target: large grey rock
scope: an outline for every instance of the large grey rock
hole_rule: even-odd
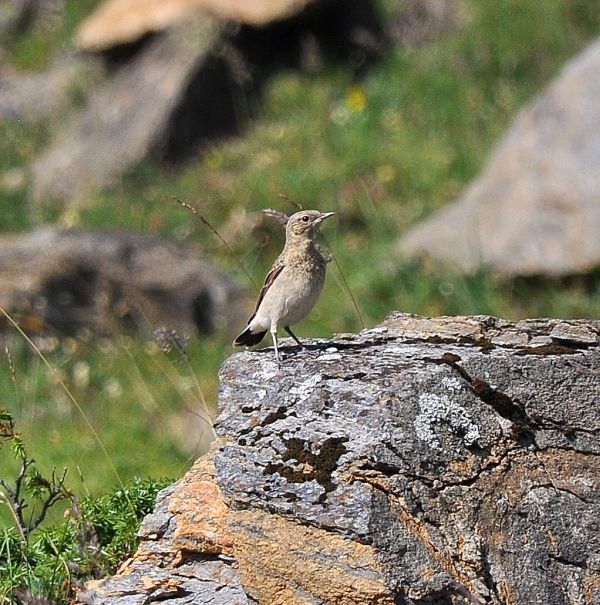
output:
[[[176,552],[184,562],[190,557],[200,566],[192,573],[202,577],[205,567],[226,555],[235,578],[227,580],[242,588],[250,603],[277,605],[509,604],[530,605],[600,604],[600,412],[600,321],[530,320],[514,323],[490,317],[425,318],[396,312],[380,326],[357,335],[340,335],[329,342],[313,341],[308,350],[289,349],[282,367],[276,365],[272,349],[234,355],[222,366],[218,427],[221,440],[175,487],[159,526],[178,525],[174,536],[151,547]],[[150,591],[130,571],[146,561],[152,530],[142,527],[142,547],[132,563],[120,575],[89,584],[85,599],[115,605],[152,600]],[[156,559],[146,574],[178,573],[171,556]],[[187,602],[207,602],[206,593],[190,593]]]
[[[240,320],[240,287],[201,259],[197,251],[181,248],[168,241],[142,233],[121,231],[61,230],[49,226],[24,235],[6,235],[0,238],[0,306],[14,313],[27,330],[37,332],[52,329],[65,333],[86,329],[98,334],[120,333],[124,330],[139,329],[145,330],[164,326],[188,333],[195,331],[206,333],[225,328]]]
[[[444,208],[408,232],[400,241],[399,251],[408,256],[429,256],[469,273],[485,267],[504,275],[540,275],[560,276],[588,271],[600,265],[600,109],[600,39],[568,64],[547,90],[521,111],[481,174],[458,201]]]

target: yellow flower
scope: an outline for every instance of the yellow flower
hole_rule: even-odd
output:
[[[350,87],[346,95],[346,104],[350,111],[355,113],[362,112],[365,108],[367,104],[367,97],[365,92],[362,86],[358,85],[353,85],[355,86]]]
[[[384,165],[377,167],[376,172],[377,179],[382,183],[386,183],[392,181],[396,175],[396,171],[394,167],[390,165]]]

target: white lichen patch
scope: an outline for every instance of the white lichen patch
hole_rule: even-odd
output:
[[[507,437],[511,435],[513,423],[508,419],[502,417],[496,414],[496,419],[501,429],[503,435]]]
[[[339,353],[327,353],[319,356],[319,360],[322,361],[334,361],[341,360],[343,356]]]
[[[311,376],[307,379],[301,383],[289,389],[289,395],[298,402],[301,402],[307,399],[311,394],[314,389],[317,385],[322,379],[322,375],[318,373]]]
[[[442,386],[446,387],[450,391],[453,393],[460,391],[463,387],[463,385],[458,378],[454,377],[443,377],[442,380]]]
[[[415,433],[420,440],[428,443],[432,449],[441,450],[442,445],[435,431],[436,425],[446,424],[455,434],[461,434],[466,446],[477,442],[480,437],[479,428],[469,416],[463,407],[451,401],[449,396],[430,393],[420,395],[419,399],[420,411],[414,422]]]
[[[278,376],[279,374],[279,366],[274,362],[272,363],[266,363],[260,367],[261,371],[257,378],[260,377],[259,380],[268,381]]]
[[[388,332],[388,328],[386,327],[376,327],[374,328],[373,328],[361,331],[362,336],[363,335],[378,334],[384,334]]]

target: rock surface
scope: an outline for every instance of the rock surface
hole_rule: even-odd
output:
[[[399,250],[408,256],[427,256],[455,266],[463,272],[471,273],[483,267],[505,275],[541,275],[558,276],[586,272],[600,265],[600,198],[597,193],[600,189],[600,39],[568,64],[547,90],[521,111],[481,175],[467,190],[463,197],[410,230],[400,241]]]
[[[200,258],[197,252],[181,248],[170,242],[141,233],[79,230],[65,231],[48,227],[23,235],[0,237],[0,306],[16,314],[24,328],[30,332],[43,332],[49,328],[64,333],[72,333],[84,328],[98,334],[118,334],[128,330],[166,327],[189,332],[209,333],[239,321],[241,290],[233,281],[218,272]]]
[[[222,367],[218,432],[221,438],[181,481],[161,494],[156,512],[144,521],[139,552],[115,577],[89,583],[79,597],[82,602],[120,605],[152,602],[292,605],[445,604],[600,604],[600,416],[600,321],[528,320],[514,323],[489,317],[424,318],[396,312],[380,326],[357,335],[340,335],[330,342],[313,342],[307,350],[290,349],[281,369],[277,367],[271,349],[234,355]]]
[[[235,559],[225,554],[208,555],[195,553],[191,550],[181,551],[175,542],[182,523],[181,518],[185,513],[176,508],[177,517],[171,512],[169,502],[177,498],[177,494],[182,492],[181,485],[170,487],[160,492],[154,513],[146,517],[139,531],[142,543],[134,558],[124,563],[119,571],[119,575],[107,581],[91,582],[87,590],[79,595],[80,602],[99,605],[113,601],[129,605],[140,605],[156,601],[166,601],[173,604],[193,603],[199,605],[252,605],[240,584],[238,566]],[[196,465],[187,476],[188,481],[193,480],[202,497],[204,472]],[[193,513],[188,511],[187,517],[193,518]]]

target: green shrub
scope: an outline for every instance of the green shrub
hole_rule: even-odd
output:
[[[14,527],[0,529],[0,603],[16,603],[18,595],[47,599],[53,603],[68,603],[73,596],[74,589],[88,579],[103,577],[115,571],[119,563],[133,554],[137,545],[136,535],[141,519],[152,510],[158,491],[171,483],[165,479],[137,479],[124,488],[118,488],[101,497],[85,497],[79,503],[75,497],[65,513],[64,522],[53,527],[42,527],[31,534],[24,543],[18,529]]]

